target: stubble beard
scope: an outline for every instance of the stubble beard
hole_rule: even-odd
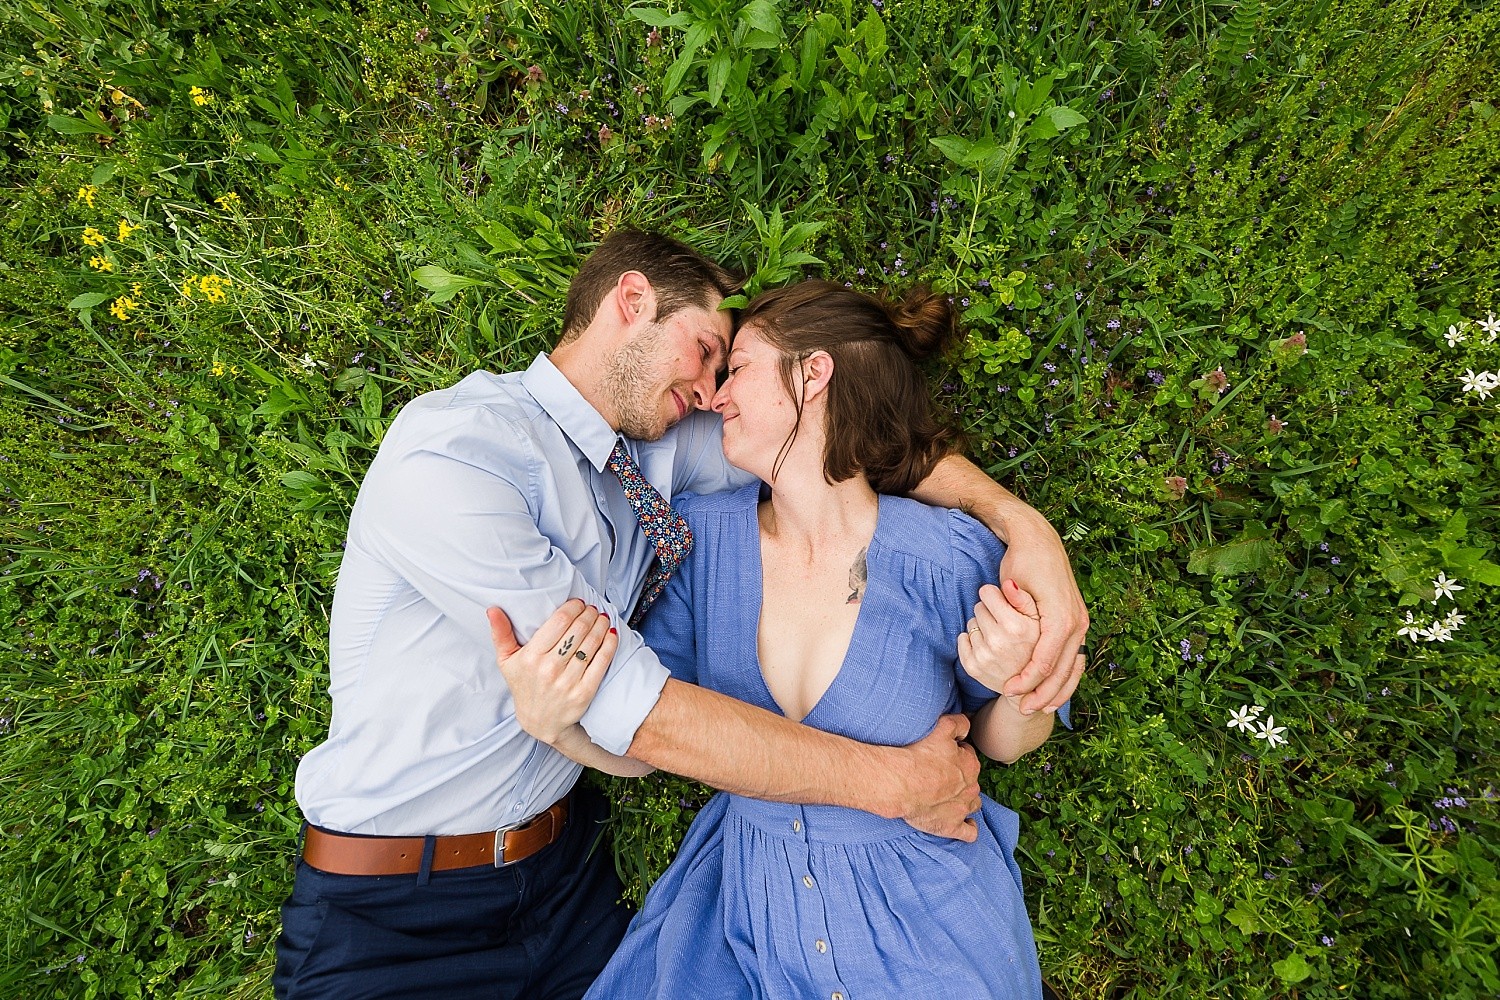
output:
[[[626,436],[643,441],[654,441],[662,437],[670,425],[662,419],[662,386],[666,380],[659,373],[665,330],[661,325],[654,325],[618,349],[612,357],[602,380],[602,389],[613,402],[619,431]]]

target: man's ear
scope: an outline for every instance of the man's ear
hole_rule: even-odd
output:
[[[622,325],[629,327],[642,322],[653,322],[656,314],[656,300],[654,288],[644,274],[634,270],[624,272],[619,276],[611,299],[611,303]]]
[[[828,352],[820,350],[814,352],[802,360],[803,386],[803,394],[804,402],[810,401],[826,391],[834,370],[834,360]]]

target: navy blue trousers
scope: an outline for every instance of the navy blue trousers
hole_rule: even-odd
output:
[[[498,869],[490,866],[399,876],[353,876],[324,873],[299,861],[293,891],[283,908],[273,985],[277,1000],[373,1000],[377,998],[440,998],[444,1000],[574,1000],[582,996],[616,949],[632,914],[619,900],[622,891],[601,833],[606,810],[596,791],[576,788],[570,819],[560,840],[530,858]]]

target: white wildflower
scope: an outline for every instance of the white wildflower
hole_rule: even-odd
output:
[[[1444,621],[1436,619],[1426,631],[1426,640],[1430,642],[1446,642],[1452,639],[1454,630],[1446,625]]]
[[[1269,747],[1274,748],[1289,741],[1281,734],[1286,731],[1286,727],[1275,726],[1274,716],[1267,716],[1265,720],[1260,723],[1260,727],[1255,733],[1255,738],[1267,740]]]
[[[1461,388],[1464,393],[1479,393],[1483,399],[1488,395],[1489,387],[1488,372],[1475,373],[1472,368],[1466,370],[1464,374],[1460,376]]]
[[[1416,623],[1413,613],[1408,609],[1405,618],[1405,625],[1397,632],[1398,636],[1405,636],[1410,638],[1414,642],[1418,642],[1424,632],[1424,628]]]
[[[1443,625],[1452,630],[1456,630],[1466,622],[1466,616],[1462,614],[1459,610],[1455,608],[1446,616],[1442,620]]]
[[[1486,332],[1486,343],[1495,343],[1500,337],[1500,322],[1491,311],[1485,319],[1477,321],[1479,326]]]
[[[1237,728],[1244,732],[1251,732],[1254,728],[1254,724],[1259,713],[1259,707],[1243,706],[1237,710],[1232,712],[1227,724],[1231,728]]]
[[[318,367],[319,362],[309,353],[305,353],[297,362],[304,369],[310,371]]]
[[[1435,596],[1432,603],[1436,604],[1439,599],[1445,596],[1454,600],[1454,592],[1466,589],[1459,585],[1457,578],[1447,578],[1444,571],[1440,571],[1438,575],[1433,581],[1433,586],[1435,590]]]
[[[1463,342],[1467,339],[1461,328],[1456,325],[1450,325],[1447,329],[1445,338],[1449,347],[1454,347]]]

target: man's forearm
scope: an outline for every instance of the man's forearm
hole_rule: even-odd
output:
[[[847,806],[894,818],[902,814],[902,781],[894,748],[871,746],[808,727],[719,693],[669,679],[657,704],[637,731],[628,755],[663,770],[699,780],[713,787],[750,797],[785,802]]]
[[[1050,532],[1051,526],[1040,513],[991,479],[971,461],[958,455],[949,455],[939,461],[930,474],[912,492],[912,497],[927,504],[963,510],[984,524],[1003,542],[1010,544],[1013,537],[1024,529],[1032,532],[1043,526]]]

